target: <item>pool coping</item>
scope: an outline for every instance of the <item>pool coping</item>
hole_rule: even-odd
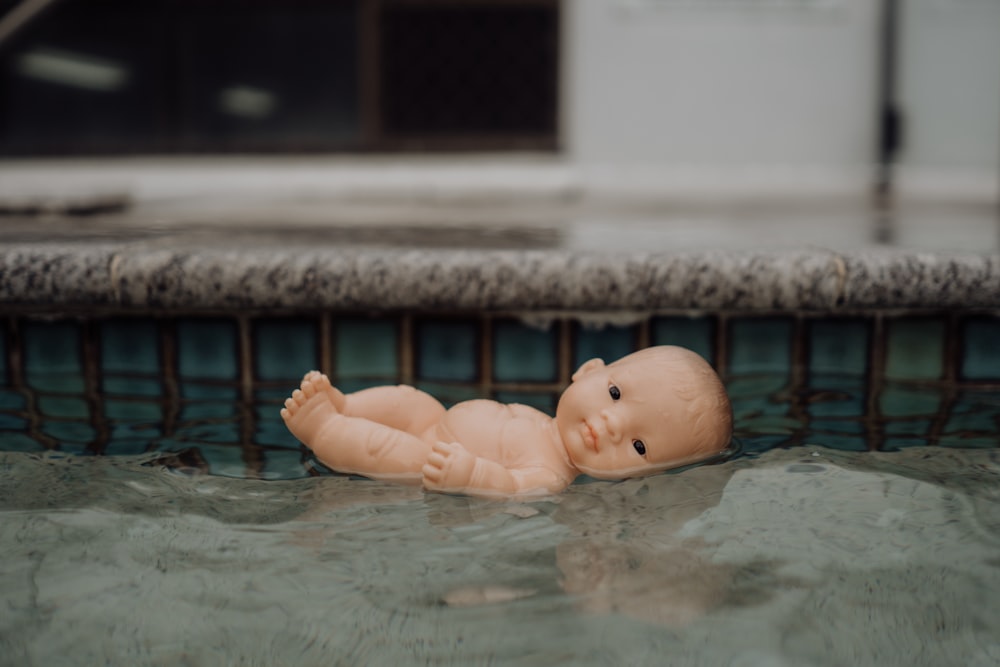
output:
[[[821,248],[693,250],[670,252],[583,252],[559,249],[410,248],[300,242],[288,244],[266,238],[247,243],[234,232],[227,243],[164,244],[154,241],[103,240],[7,243],[0,247],[0,307],[7,309],[149,311],[250,310],[254,311],[359,310],[658,312],[663,311],[820,311],[829,313],[897,309],[990,309],[1000,307],[1000,254],[952,253],[870,248],[838,252]]]

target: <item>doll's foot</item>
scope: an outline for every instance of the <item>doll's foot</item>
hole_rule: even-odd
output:
[[[317,371],[312,371],[303,378],[300,386],[285,402],[285,406],[281,411],[281,415],[286,425],[293,435],[308,446],[315,442],[317,434],[332,420],[338,417],[346,399],[343,394],[331,385],[327,377]]]

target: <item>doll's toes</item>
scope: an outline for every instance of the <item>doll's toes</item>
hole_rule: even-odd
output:
[[[308,382],[304,381],[301,386],[301,390],[306,399],[307,400],[313,397],[317,392],[316,383],[311,381]]]

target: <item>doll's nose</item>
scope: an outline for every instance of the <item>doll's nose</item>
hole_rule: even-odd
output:
[[[616,443],[620,441],[622,433],[621,423],[619,418],[613,411],[605,409],[600,412],[605,425],[609,439],[614,443]]]

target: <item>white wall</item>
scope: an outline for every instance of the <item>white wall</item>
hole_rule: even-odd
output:
[[[902,5],[900,77],[900,98],[905,114],[906,127],[901,162],[905,167],[935,170],[953,168],[997,174],[1000,157],[1000,0],[906,0]]]
[[[572,162],[586,167],[633,166],[685,167],[733,169],[759,165],[794,170],[803,166],[846,171],[868,169],[874,156],[877,42],[877,3],[873,0],[761,0],[743,5],[723,0],[566,0],[565,37],[564,144]]]

